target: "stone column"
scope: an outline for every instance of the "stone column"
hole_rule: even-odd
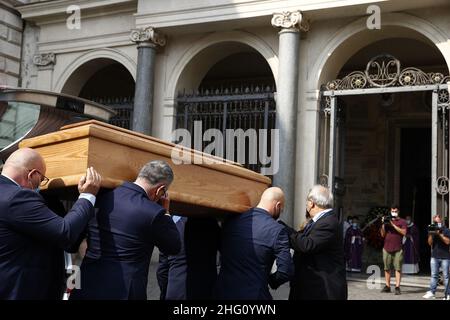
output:
[[[155,68],[155,62],[156,50],[158,46],[164,46],[166,42],[165,37],[157,33],[152,27],[142,29],[136,29],[132,30],[130,37],[132,41],[137,43],[138,56],[137,63],[137,69],[135,90],[133,116],[132,123],[132,130],[149,135],[151,135],[152,123],[153,101],[154,76]]]
[[[283,189],[286,197],[286,202],[282,218],[292,225],[294,214],[294,202],[296,196],[304,197],[306,195],[295,195],[295,188],[296,137],[298,82],[299,56],[299,34],[301,29],[307,31],[307,25],[302,24],[302,15],[300,11],[275,13],[271,21],[273,26],[279,28],[279,50],[278,54],[279,60],[278,76],[276,100],[276,127],[279,131],[279,147],[278,149],[280,162],[278,171],[274,176],[273,184]]]

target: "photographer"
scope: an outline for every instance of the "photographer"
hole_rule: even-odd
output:
[[[430,290],[422,297],[426,299],[435,299],[435,294],[439,278],[439,269],[442,268],[445,290],[444,295],[444,299],[449,300],[448,286],[449,282],[450,240],[450,233],[449,229],[445,228],[440,215],[435,215],[433,218],[433,223],[428,228],[428,243],[431,247],[431,257],[430,261],[431,273]]]
[[[406,221],[398,217],[399,213],[398,205],[391,205],[391,215],[382,219],[383,223],[380,231],[381,235],[384,239],[383,254],[383,259],[385,274],[385,286],[381,292],[391,292],[390,286],[391,270],[394,269],[396,282],[395,295],[400,295],[401,293],[400,289],[401,273],[403,261],[402,239],[406,235],[407,227]]]

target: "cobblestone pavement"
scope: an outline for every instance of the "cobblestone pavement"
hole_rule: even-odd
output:
[[[417,286],[401,286],[402,295],[394,295],[394,285],[392,285],[392,293],[382,293],[380,292],[384,284],[384,278],[380,279],[378,288],[368,289],[364,274],[360,274],[358,275],[350,275],[348,283],[348,299],[351,300],[425,300],[421,297],[427,292],[428,277],[424,276],[420,277],[405,277],[404,282],[409,284],[413,283],[417,283]],[[157,261],[152,260],[150,265],[148,289],[147,288],[148,299],[153,300],[159,299],[160,290],[157,284],[156,277]],[[285,284],[275,291],[271,291],[273,297],[277,300],[285,300],[288,298],[289,290],[289,285]],[[436,298],[440,301],[443,297],[443,287],[440,286],[436,294]]]
[[[401,289],[402,295],[395,295],[393,291],[390,293],[380,293],[382,286],[378,289],[368,289],[366,283],[364,282],[348,281],[348,299],[351,300],[424,300],[422,297],[427,290],[426,288],[406,286],[402,286]],[[436,297],[438,299],[442,299],[444,295],[442,290],[437,292]]]
[[[369,289],[366,282],[348,280],[348,300],[424,300],[422,297],[429,288],[406,286],[401,286],[402,295],[394,295],[394,285],[392,285],[392,293],[381,293],[384,283],[377,288]],[[272,291],[273,299],[287,299],[289,291],[288,285],[285,285],[276,291]],[[436,299],[441,300],[444,296],[442,287],[436,292]]]

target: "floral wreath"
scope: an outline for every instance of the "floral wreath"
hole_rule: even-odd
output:
[[[384,247],[384,240],[380,233],[380,229],[382,225],[381,217],[388,215],[390,211],[390,207],[372,207],[369,211],[364,220],[364,225],[363,231],[365,239],[366,237],[367,244],[375,249],[380,250]]]

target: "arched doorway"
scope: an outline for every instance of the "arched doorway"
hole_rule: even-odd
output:
[[[108,106],[115,110],[118,114],[110,119],[109,123],[128,129],[130,129],[130,123],[132,116],[135,82],[129,71],[120,63],[108,58],[96,58],[85,63],[74,71],[63,86],[62,92],[67,93],[91,100]]]
[[[426,243],[427,229],[431,215],[439,213],[448,218],[448,176],[449,172],[448,151],[448,68],[444,58],[434,45],[428,41],[402,37],[379,40],[359,50],[341,67],[337,79],[329,81],[322,88],[323,97],[321,162],[322,182],[332,186],[337,199],[337,206],[344,216],[357,215],[368,224],[392,203],[399,204],[404,218],[411,215],[421,233],[421,270],[428,269],[429,251]],[[377,263],[376,259],[367,263]]]
[[[223,141],[221,142],[222,150],[214,149],[211,153],[240,163],[249,169],[259,172],[263,165],[259,160],[260,146],[268,147],[267,154],[271,154],[270,143],[264,143],[258,134],[261,129],[266,129],[268,134],[267,141],[271,142],[271,129],[275,129],[275,117],[276,113],[274,97],[275,87],[275,81],[270,67],[265,58],[253,48],[239,43],[220,43],[205,50],[210,52],[208,60],[212,62],[208,68],[204,68],[202,77],[183,75],[178,88],[179,92],[176,102],[176,128],[185,128],[191,133],[193,147],[209,153],[207,146],[213,141],[204,135],[210,129],[215,129],[221,132]],[[241,141],[235,136],[227,136],[229,129],[236,131],[241,129],[246,133],[245,140]],[[200,143],[196,142],[201,134]],[[193,79],[188,83],[186,79]],[[190,72],[189,66],[186,71]],[[243,142],[246,147],[242,147]]]

